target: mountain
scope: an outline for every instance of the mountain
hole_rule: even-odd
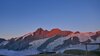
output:
[[[39,28],[33,33],[34,37],[41,38],[47,38],[55,36],[55,35],[66,36],[71,33],[73,32],[69,31],[63,31],[57,28],[50,30],[52,31],[44,30],[41,28]]]
[[[6,39],[0,38],[0,39],[0,43],[7,40],[4,40]]]
[[[35,54],[43,52],[63,52],[64,50],[71,49],[80,49],[85,50],[84,45],[84,43],[100,43],[100,31],[94,32],[81,32],[77,31],[75,32],[63,30],[63,31],[57,28],[50,30],[50,31],[42,29],[43,28],[38,28],[35,32],[29,33],[24,35],[20,37],[14,38],[12,38],[8,40],[2,39],[0,37],[0,50],[3,50],[6,52],[8,51],[8,52],[9,54],[9,49],[10,50],[15,52],[20,51],[20,53],[23,52],[21,53],[25,52],[25,53],[29,51],[30,52],[32,53],[30,54]],[[98,48],[98,46],[88,46],[89,48],[89,50],[94,50]],[[7,50],[7,51],[6,51],[4,50]],[[2,55],[2,52],[1,53]]]

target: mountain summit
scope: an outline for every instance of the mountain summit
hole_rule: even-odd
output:
[[[25,39],[28,40],[35,40],[47,38],[51,38],[58,35],[62,37],[71,36],[69,37],[73,36],[71,37],[76,36],[82,36],[86,37],[87,36],[91,36],[92,38],[96,37],[95,38],[99,36],[100,36],[100,31],[94,32],[87,32],[83,33],[85,32],[80,32],[78,31],[74,32],[66,30],[62,30],[58,28],[56,28],[49,30],[45,30],[42,28],[38,28],[37,30],[31,33],[26,34],[20,37],[14,38],[17,40]]]
[[[74,32],[70,31],[63,31],[57,28],[51,29],[50,31],[42,29],[43,28],[38,28],[35,32],[28,34],[23,35],[25,36],[21,36],[25,38],[25,37],[29,38],[27,37],[31,38],[30,37],[35,39],[33,40],[38,39],[45,38],[49,38],[57,35],[64,36],[66,36]]]

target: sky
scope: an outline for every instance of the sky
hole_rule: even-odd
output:
[[[0,38],[5,38],[10,39],[8,38],[16,37],[20,36],[29,32],[32,32],[36,30],[36,29],[42,27],[40,28],[51,30],[49,29],[55,28],[59,28],[63,30],[79,31],[84,32],[92,31],[93,32],[100,30],[100,0],[0,0]]]

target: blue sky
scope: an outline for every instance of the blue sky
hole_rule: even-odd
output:
[[[30,32],[34,31],[38,28],[40,27],[46,29],[51,30],[49,29],[55,28],[59,28],[65,30],[80,31],[84,32],[91,31],[96,31],[100,30],[100,0],[0,0],[0,38],[9,38],[13,37],[20,36],[28,32]]]

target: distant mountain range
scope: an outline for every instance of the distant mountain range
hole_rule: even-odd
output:
[[[85,32],[80,32],[78,31],[74,32],[66,30],[63,31],[57,28],[53,29],[49,31],[47,30],[43,30],[42,28],[38,28],[35,32],[29,33],[24,35],[20,37],[12,38],[8,40],[7,40],[0,38],[0,50],[7,50],[18,51],[22,51],[26,50],[24,51],[31,50],[32,52],[34,51],[36,52],[37,50],[38,53],[43,52],[63,52],[64,50],[71,49],[84,49],[84,43],[100,43],[100,31],[94,32],[87,32],[83,33]],[[93,49],[97,49],[98,47],[99,46],[95,46],[95,48],[91,48],[91,45],[90,47],[91,51]]]

